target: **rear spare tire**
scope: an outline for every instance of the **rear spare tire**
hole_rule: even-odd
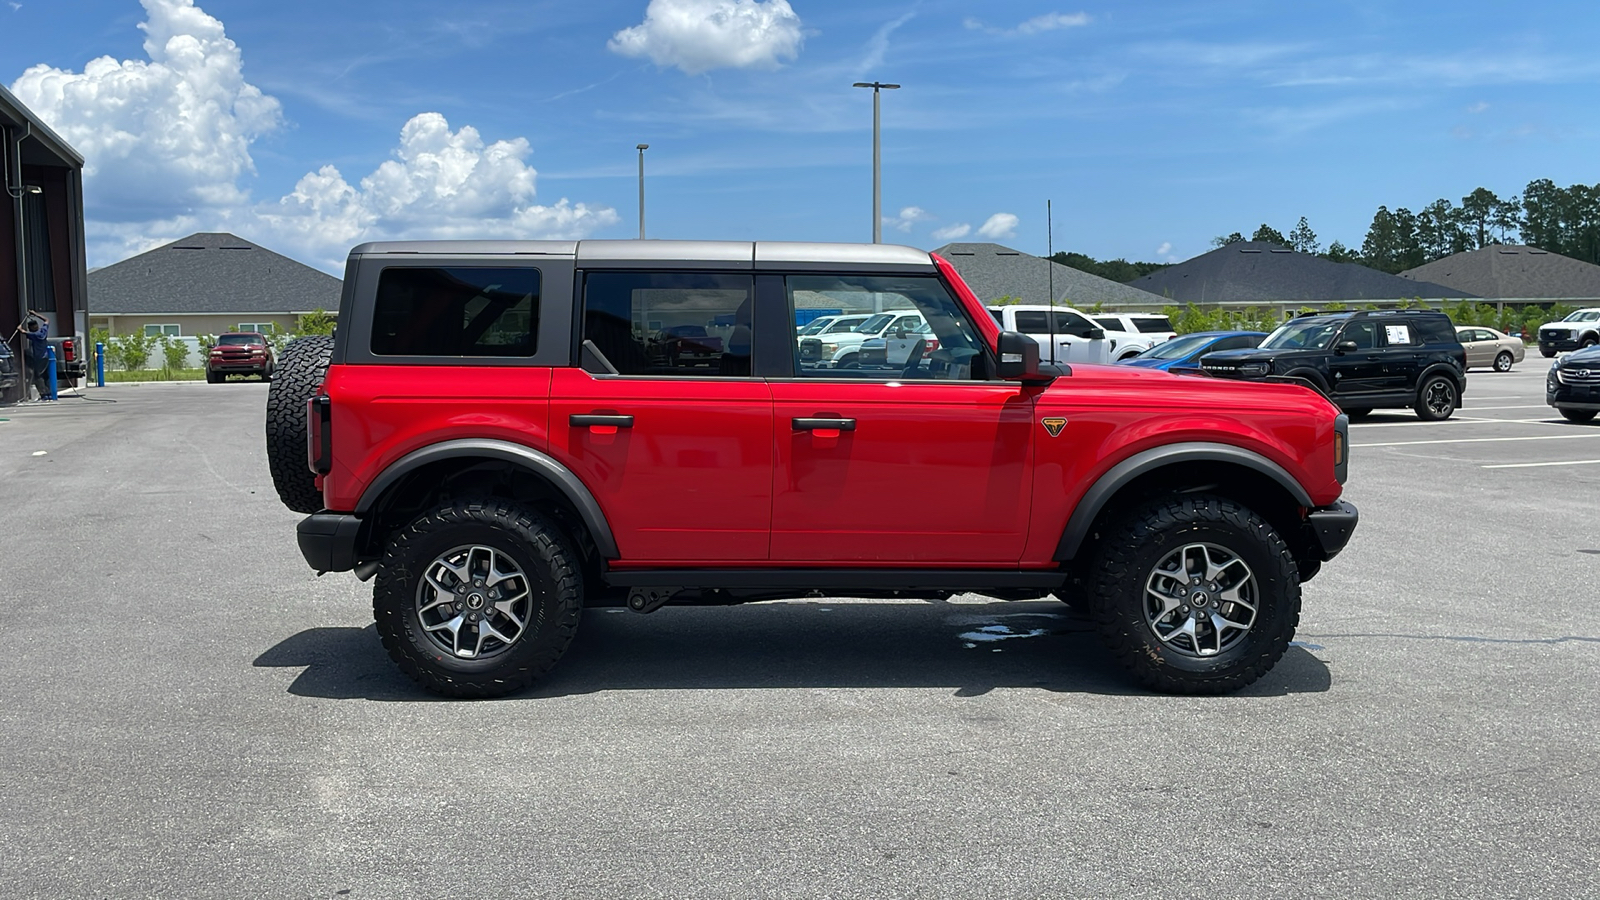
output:
[[[283,503],[295,512],[314,513],[322,508],[322,496],[315,484],[315,477],[306,463],[306,404],[316,393],[330,361],[333,340],[331,336],[315,335],[301,338],[288,344],[279,359],[268,393],[265,430],[268,464],[274,486]]]

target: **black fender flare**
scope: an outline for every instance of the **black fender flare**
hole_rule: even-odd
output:
[[[589,490],[574,473],[552,457],[531,448],[507,441],[484,439],[462,439],[438,443],[411,452],[384,469],[363,491],[354,511],[358,516],[368,513],[390,487],[415,470],[443,460],[459,458],[485,458],[503,461],[527,470],[545,479],[564,495],[577,511],[595,544],[600,556],[607,559],[617,559],[620,555],[613,535],[597,501]]]
[[[1416,390],[1420,393],[1421,386],[1429,379],[1440,374],[1445,374],[1451,378],[1457,389],[1457,401],[1459,406],[1461,397],[1465,391],[1465,374],[1454,366],[1444,362],[1436,362],[1430,365],[1425,366],[1416,381]]]
[[[1280,486],[1302,506],[1310,508],[1315,505],[1306,490],[1282,466],[1253,451],[1227,444],[1207,442],[1185,442],[1150,449],[1133,455],[1109,469],[1087,490],[1069,518],[1054,558],[1059,561],[1070,561],[1076,556],[1097,517],[1117,491],[1141,476],[1167,466],[1189,462],[1217,462],[1241,466],[1266,476]]]

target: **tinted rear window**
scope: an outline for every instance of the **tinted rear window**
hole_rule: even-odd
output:
[[[1411,319],[1411,326],[1422,335],[1422,340],[1428,344],[1450,344],[1459,343],[1452,324],[1444,314],[1429,316],[1417,316]]]
[[[531,357],[534,353],[537,339],[540,273],[532,268],[421,267],[413,268],[390,267],[382,272],[375,302],[371,350],[374,355],[409,356]]]
[[[1151,318],[1134,318],[1133,322],[1140,333],[1162,333],[1174,331],[1168,317],[1162,316]]]

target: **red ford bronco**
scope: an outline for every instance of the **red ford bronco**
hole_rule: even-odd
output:
[[[1299,621],[1300,585],[1343,548],[1358,521],[1355,507],[1339,499],[1347,468],[1347,421],[1326,398],[1301,384],[1241,383],[1122,367],[1041,365],[1036,341],[999,327],[944,259],[903,246],[757,242],[585,241],[377,243],[351,253],[335,337],[299,339],[282,353],[267,405],[267,445],[274,485],[289,508],[312,514],[298,526],[299,546],[312,569],[375,578],[373,606],[382,643],[406,674],[443,695],[484,697],[520,690],[551,667],[570,643],[585,607],[623,604],[641,613],[672,603],[722,604],[802,596],[1060,598],[1086,610],[1119,660],[1147,687],[1181,693],[1224,693],[1255,681],[1282,656]],[[821,308],[845,314],[915,311],[934,337],[876,364],[841,369],[808,361],[799,351],[796,325]],[[910,476],[922,487],[905,504],[859,502]],[[660,335],[694,335],[698,353],[660,353]]]

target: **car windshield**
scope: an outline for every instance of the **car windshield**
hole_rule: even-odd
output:
[[[825,329],[826,333],[838,333],[851,332],[855,330],[857,325],[861,323],[865,319],[854,317],[846,317],[836,321]]]
[[[264,342],[259,335],[251,334],[226,334],[219,337],[218,343],[222,345],[245,345],[260,344]]]
[[[854,330],[860,333],[874,334],[882,330],[894,316],[894,314],[885,313],[875,315],[860,323]]]
[[[1183,358],[1201,349],[1215,340],[1215,336],[1207,335],[1186,335],[1158,344],[1140,354],[1138,358],[1165,360]]]
[[[1340,328],[1341,320],[1313,319],[1292,321],[1278,328],[1259,345],[1261,349],[1299,349],[1326,350]]]
[[[834,321],[834,317],[820,317],[802,328],[799,333],[802,335],[808,335],[820,333]]]
[[[1584,310],[1573,313],[1567,317],[1562,321],[1575,322],[1593,322],[1600,321],[1600,310]]]

